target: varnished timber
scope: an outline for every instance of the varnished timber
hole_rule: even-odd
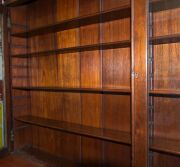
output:
[[[82,16],[68,20],[62,21],[58,23],[53,24],[38,28],[23,32],[12,34],[12,36],[21,37],[23,37],[24,38],[42,34],[53,32],[61,31],[63,30],[75,28],[83,25],[87,25],[101,22],[105,22],[118,19],[125,18],[130,16],[130,7],[126,5],[120,8],[114,9],[108,11],[104,11],[93,14],[92,14],[86,16]]]
[[[147,62],[148,56],[147,58],[148,44],[148,6],[148,2],[143,0],[133,0],[132,3],[132,59],[132,87],[132,150],[133,162],[132,167],[148,167],[148,153],[149,149],[148,144],[148,112],[147,114],[148,106],[148,80],[147,73],[148,71],[147,66]]]
[[[149,93],[150,97],[149,113],[150,117],[149,124],[150,122],[150,145],[149,147],[152,154],[151,166],[156,167],[164,167],[179,166],[180,162],[179,153],[180,149],[180,145],[179,143],[180,139],[179,130],[180,132],[179,115],[180,104],[179,93],[179,75],[180,77],[179,68],[179,41],[179,27],[180,1],[173,0],[171,1],[166,0],[162,1],[157,0],[154,6],[150,6],[150,23],[149,30],[151,34],[152,39],[150,41],[150,61],[151,67],[149,72],[150,82],[150,89]]]
[[[169,96],[167,95],[172,96],[174,95],[175,96],[180,96],[180,91],[176,90],[165,90],[161,89],[163,90],[150,90],[149,94],[150,92],[150,95],[163,95],[161,96],[165,95]]]
[[[156,12],[168,10],[175,9],[180,7],[180,2],[177,0],[170,0],[172,1],[166,0],[155,0],[154,2],[150,4],[150,8],[151,8],[153,12]]]
[[[100,93],[129,93],[127,94],[131,93],[131,92],[130,88],[113,89],[104,88],[100,89],[102,88],[70,88],[66,87],[68,88],[63,87],[65,88],[61,87],[63,88],[59,87],[13,87],[13,89],[22,90],[37,91],[54,91],[69,92],[85,92]]]
[[[102,139],[105,140],[115,142],[127,144],[129,144],[131,143],[130,139],[130,135],[127,133],[113,130],[100,128],[96,128],[88,126],[72,123],[71,123],[60,121],[49,119],[37,117],[29,116],[22,116],[24,117],[19,117],[15,118],[15,120],[30,124],[40,126],[49,128],[62,131],[69,133],[72,133],[85,136]]]
[[[130,41],[120,41],[120,42],[102,43],[89,45],[81,46],[66,48],[59,49],[55,50],[50,50],[38,52],[22,54],[12,55],[12,57],[26,58],[28,57],[44,55],[57,54],[67,53],[78,52],[102,49],[109,49],[122,48],[129,47],[130,45]],[[162,44],[175,43],[179,43],[180,41],[180,35],[178,34],[174,34],[176,35],[170,35],[164,36],[154,37],[150,40],[150,44],[157,45]]]
[[[115,42],[103,43],[88,45],[73,47],[57,49],[58,50],[50,50],[38,52],[23,54],[12,55],[12,57],[15,57],[24,58],[43,55],[60,54],[70,53],[77,52],[89,51],[103,49],[103,50],[108,49],[123,48],[130,47],[130,41],[118,41],[120,42]]]
[[[150,145],[150,149],[154,151],[166,153],[177,155],[179,156],[180,154],[180,141],[178,140],[169,139],[165,139],[160,137],[154,137],[152,140],[152,144]]]
[[[175,43],[179,43],[180,41],[180,34],[175,34],[171,35],[167,35],[154,37],[151,39],[150,40],[150,44],[155,45],[166,44]]]
[[[26,14],[22,14],[18,8],[19,17],[26,16],[26,20],[25,24],[28,29],[27,31],[21,27],[21,31],[17,26],[13,26],[12,34],[17,34],[23,32],[31,33],[31,31],[38,30],[35,34],[29,35],[30,38],[21,38],[10,36],[15,41],[24,44],[26,40],[27,50],[19,50],[19,48],[14,48],[12,55],[18,56],[13,58],[13,73],[16,78],[12,79],[16,81],[13,85],[13,91],[15,95],[13,99],[13,107],[16,113],[15,118],[20,118],[19,116],[27,115],[54,121],[58,123],[63,122],[67,125],[73,125],[68,130],[57,127],[53,127],[46,121],[47,124],[33,123],[28,123],[21,121],[14,121],[17,125],[15,133],[15,142],[19,147],[21,143],[27,143],[33,147],[64,159],[82,162],[81,166],[125,166],[129,167],[131,163],[131,105],[130,64],[131,58],[130,54],[131,50],[130,45],[130,0],[113,1],[103,0],[102,2],[98,0],[45,0],[38,0],[37,2],[29,4],[25,10]],[[119,141],[124,140],[120,134],[122,132],[128,135],[130,143]],[[18,19],[12,18],[13,25],[17,25],[21,24]],[[107,130],[111,135],[105,135],[102,133],[103,129]],[[28,72],[28,78],[19,78],[25,76],[25,68]],[[26,137],[27,131],[30,136],[28,141]],[[18,57],[23,56],[31,57],[30,59]],[[42,27],[45,31],[39,34]],[[29,98],[21,98],[29,94]],[[120,137],[114,138],[114,133]],[[60,27],[56,29],[56,22]],[[90,127],[89,131],[84,127]],[[26,85],[25,80],[29,80]],[[26,99],[30,104],[26,103]]]
[[[28,57],[44,55],[57,54],[67,53],[78,52],[95,50],[102,49],[109,49],[122,48],[129,47],[130,45],[130,41],[118,41],[120,42],[102,43],[89,45],[66,48],[63,48],[55,50],[50,50],[38,52],[22,54],[12,55],[12,57],[26,58]],[[175,35],[170,35],[164,36],[154,37],[150,40],[150,44],[156,45],[172,43],[179,43],[180,41],[180,35],[178,34],[173,34]]]

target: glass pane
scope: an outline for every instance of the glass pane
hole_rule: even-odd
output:
[[[150,118],[149,116],[151,128],[150,126],[150,145],[152,153],[152,160],[151,165],[154,167],[161,167],[163,163],[167,167],[178,166],[180,163],[180,157],[178,157],[180,154],[180,87],[180,0],[150,0],[149,27],[149,34],[150,38],[149,53],[149,74],[150,108],[149,107]],[[173,153],[173,155],[167,155]]]

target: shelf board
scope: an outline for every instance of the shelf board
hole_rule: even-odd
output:
[[[150,95],[156,95],[169,96],[180,96],[180,89],[179,91],[173,90],[151,90],[149,91]]]
[[[32,53],[22,54],[12,55],[12,57],[19,58],[20,58],[37,57],[41,55],[59,54],[68,53],[76,52],[87,51],[102,49],[103,50],[108,49],[123,48],[130,47],[131,45],[131,44],[130,40],[126,40],[122,41],[112,42],[107,43],[103,43],[88,45],[74,47],[64,48],[52,50],[36,52]]]
[[[63,87],[65,88],[59,87],[13,87],[13,89],[21,90],[34,91],[55,91],[70,92],[83,92],[98,93],[125,93],[129,94],[131,93],[131,89],[127,87],[119,89],[115,89],[103,88],[67,88]]]
[[[53,32],[57,32],[63,30],[70,29],[82,26],[83,25],[88,25],[103,22],[125,18],[130,17],[131,11],[131,9],[129,5],[126,5],[119,8],[106,11],[99,12],[94,14],[91,14],[86,16],[82,16],[59,22],[42,27],[37,28],[22,32],[17,33],[13,33],[11,34],[12,36],[24,38],[33,36],[40,35]]]
[[[156,137],[152,139],[152,143],[150,147],[151,150],[161,152],[172,154],[176,155],[180,155],[180,141],[176,140],[166,139]]]
[[[154,37],[150,39],[150,44],[155,45],[164,44],[175,43],[179,43],[180,41],[180,34],[171,34],[173,35],[168,35],[162,36]]]
[[[108,49],[123,48],[130,47],[131,45],[131,41],[129,40],[125,40],[123,41],[111,42],[107,43],[103,43],[88,45],[72,47],[67,48],[55,49],[44,51],[30,53],[24,54],[11,55],[13,56],[11,57],[20,58],[37,57],[41,55],[59,54],[68,53],[76,52],[87,51],[102,49],[103,50]],[[165,44],[172,43],[176,43],[180,42],[180,34],[174,34],[172,35],[168,35],[164,36],[154,37],[150,39],[150,44],[154,45]]]
[[[131,140],[130,133],[113,130],[101,128],[97,128],[83,125],[61,121],[54,120],[50,119],[43,118],[31,116],[23,116],[15,118],[16,121],[18,121],[29,124],[43,127],[61,131],[68,133],[70,133],[85,136],[100,139],[109,141],[114,142],[126,144],[130,145],[131,144]]]
[[[81,162],[76,161],[74,160],[66,159],[62,157],[52,154],[46,152],[36,148],[34,148],[31,146],[27,146],[25,147],[24,147],[15,151],[13,154],[13,155],[17,156],[26,160],[29,160],[34,162],[43,167],[60,167],[58,166],[67,167],[77,167],[81,166]]]
[[[152,12],[157,12],[167,10],[173,9],[180,8],[180,1],[178,0],[157,0],[154,2],[152,2],[150,8]]]
[[[10,7],[14,7],[24,5],[37,1],[38,0],[5,0],[4,5],[5,6]]]

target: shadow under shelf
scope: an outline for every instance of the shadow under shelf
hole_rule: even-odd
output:
[[[71,47],[67,48],[55,49],[44,51],[35,52],[31,53],[23,54],[12,55],[12,57],[19,58],[24,58],[37,57],[42,55],[47,56],[45,55],[56,54],[62,54],[66,53],[81,52],[85,51],[100,50],[110,49],[121,48],[126,48],[131,46],[131,44],[130,40],[125,40],[123,41],[111,42],[105,43],[101,43],[88,45],[80,46]]]
[[[94,24],[98,23],[102,23],[114,20],[126,18],[130,17],[131,13],[131,10],[130,5],[126,5],[124,6],[110,10],[99,12],[92,14],[87,15],[85,16],[81,16],[67,20],[62,21],[52,24],[47,25],[43,27],[40,27],[25,31],[11,34],[12,36],[17,37],[25,38],[49,33],[56,32],[69,29],[76,28],[82,26]]]
[[[151,96],[165,96],[170,97],[168,96],[173,97],[180,97],[180,90],[166,90],[158,89],[160,90],[156,89],[158,90],[150,90],[149,93]]]
[[[26,5],[34,2],[38,0],[5,0],[4,5],[8,7],[14,7],[24,5]]]
[[[18,90],[31,91],[53,91],[51,92],[55,91],[66,92],[83,93],[103,93],[120,94],[131,94],[131,89],[127,87],[123,88],[116,89],[104,88],[74,88],[66,87],[68,88],[62,87],[24,87],[26,86],[20,87],[15,86],[11,88]]]
[[[99,50],[113,49],[120,48],[124,48],[131,47],[131,41],[129,40],[123,40],[125,41],[121,41],[102,43],[95,44],[80,46],[76,46],[67,48],[55,49],[44,51],[34,52],[30,53],[18,54],[12,55],[12,57],[17,58],[27,58],[43,56],[54,54],[60,54],[78,52],[88,51]],[[174,43],[179,43],[180,41],[180,34],[172,34],[174,35],[169,35],[154,37],[150,39],[150,44],[153,45],[167,44]]]

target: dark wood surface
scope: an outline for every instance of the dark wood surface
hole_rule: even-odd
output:
[[[159,137],[158,139],[158,137],[154,137],[152,140],[152,143],[150,147],[151,150],[160,152],[172,154],[177,155],[179,156],[180,154],[180,142],[179,140],[167,139]]]
[[[132,166],[137,167],[141,167],[148,166],[149,157],[148,153],[149,149],[148,144],[148,112],[147,114],[148,106],[148,79],[147,75],[148,71],[147,65],[148,55],[147,50],[148,52],[148,19],[147,21],[148,15],[148,2],[143,0],[133,0],[132,3],[132,44],[132,76],[132,119],[132,146],[133,162]]]
[[[12,94],[11,89],[12,84],[11,79],[11,68],[10,70],[11,63],[10,46],[10,44],[8,40],[9,32],[9,30],[8,25],[7,27],[9,13],[7,9],[3,8],[2,12],[3,12],[2,22],[3,28],[3,44],[2,49],[3,47],[4,56],[3,60],[4,66],[3,65],[5,87],[3,89],[4,93],[3,91],[4,96],[3,101],[5,100],[5,110],[6,114],[7,115],[3,116],[6,123],[6,127],[7,133],[6,131],[7,144],[8,144],[6,149],[9,151],[11,151],[13,148],[13,143],[10,138],[10,132],[12,128],[13,130],[13,126],[12,119],[13,119],[12,114],[12,103],[11,98]],[[6,151],[2,151],[2,153],[6,153]],[[4,87],[4,82],[3,85]]]
[[[95,138],[97,138],[109,141],[122,143],[127,144],[131,144],[130,135],[129,133],[117,131],[109,129],[97,128],[92,127],[78,124],[65,122],[61,121],[43,118],[30,116],[21,116],[23,117],[19,117],[15,118],[15,120],[30,124],[48,128],[52,128],[51,129],[63,131],[68,133],[72,133],[80,135],[87,136]]]
[[[46,166],[39,163],[37,163],[29,159],[21,157],[22,156],[14,155],[10,155],[5,157],[1,159],[0,158],[1,167],[17,167],[15,166],[24,167],[44,167]]]
[[[61,31],[63,30],[75,28],[84,25],[92,24],[96,23],[109,21],[118,19],[125,18],[130,16],[130,6],[125,5],[125,6],[115,9],[110,10],[108,11],[104,11],[93,14],[90,14],[86,16],[82,16],[68,20],[62,21],[58,23],[47,25],[44,27],[42,27],[19,33],[12,34],[12,36],[21,37],[23,37],[24,38],[47,33]]]
[[[179,157],[180,153],[180,142],[179,140],[167,139],[159,137],[154,137],[152,140],[152,144],[150,145],[150,149],[154,151],[166,153],[171,154],[178,155]]]
[[[4,5],[8,7],[14,7],[22,5],[26,5],[35,1],[37,0],[5,0],[5,1]]]
[[[13,55],[11,56],[14,57],[25,58],[35,56],[45,55],[58,54],[69,53],[78,52],[89,51],[102,49],[103,50],[108,49],[123,48],[130,47],[130,41],[121,41],[117,42],[101,43],[96,44],[80,46],[65,48],[63,48],[55,50],[40,51],[40,52],[29,53]]]
[[[15,149],[29,145],[45,152],[75,161],[81,161],[84,166],[89,164],[99,166],[128,167],[132,166],[143,167],[148,166],[148,157],[153,167],[170,167],[179,165],[179,133],[180,129],[179,122],[179,70],[179,33],[179,2],[175,0],[169,1],[153,0],[149,25],[150,38],[148,39],[148,26],[147,22],[148,14],[147,5],[144,0],[135,1],[130,5],[130,0],[90,0],[45,0],[39,0],[26,6],[11,9],[12,31],[11,35],[12,74],[13,112],[15,118],[24,118],[20,116],[30,115],[36,118],[42,118],[47,121],[14,121],[15,133]],[[102,129],[110,129],[120,135],[114,140],[114,134],[108,136],[102,134]],[[56,127],[59,122],[65,122],[67,126],[63,128]],[[57,125],[50,125],[48,120],[57,120]],[[151,57],[147,58],[148,44]],[[129,135],[124,138],[119,132]],[[148,69],[152,74],[147,75]],[[87,134],[87,127],[91,127]],[[131,141],[129,144],[125,138]],[[151,68],[147,69],[150,63]]]
[[[150,8],[151,8],[153,12],[158,12],[168,10],[175,9],[180,7],[180,2],[176,0],[170,0],[172,1],[166,0],[154,0],[153,4],[152,2]]]
[[[13,87],[13,89],[21,90],[38,91],[54,91],[69,92],[85,92],[100,93],[127,93],[127,94],[131,93],[131,89],[129,88],[125,88],[127,87],[119,89],[101,88],[70,88],[66,87],[68,88],[63,87],[65,88],[57,87]]]
[[[179,79],[180,75],[179,71],[179,54],[178,54],[180,45],[179,44],[179,33],[180,35],[179,26],[179,21],[178,17],[180,13],[180,2],[175,0],[171,1],[163,0],[165,1],[156,1],[157,5],[150,8],[150,24],[149,28],[150,36],[152,39],[150,42],[149,59],[150,68],[149,69],[150,74],[149,75],[150,80],[149,81],[150,94],[149,101],[149,110],[150,138],[150,147],[152,159],[151,163],[153,167],[159,167],[164,166],[168,167],[175,166],[179,166],[180,162],[179,153],[179,143],[180,139],[179,130],[180,132],[179,115],[180,106],[179,91],[180,90],[179,83]]]
[[[174,95],[175,96],[179,96],[180,95],[180,91],[176,90],[151,90],[149,91],[150,95],[166,95],[169,96],[167,95],[172,96]]]
[[[150,40],[150,44],[157,45],[163,44],[178,43],[180,42],[180,34],[173,34],[171,35],[167,35],[154,37],[151,39]]]

